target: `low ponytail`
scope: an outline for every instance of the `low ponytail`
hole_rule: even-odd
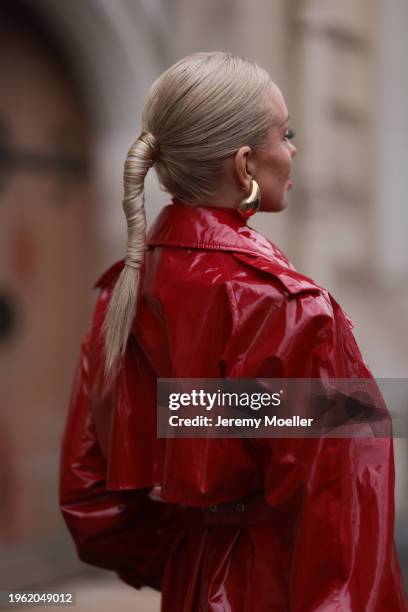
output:
[[[145,100],[141,120],[143,132],[130,149],[125,163],[123,208],[127,219],[128,237],[125,266],[115,284],[102,329],[105,347],[104,382],[110,388],[125,350],[136,308],[140,272],[145,250],[146,223],[144,205],[144,180],[149,168],[154,164],[161,187],[174,197],[192,205],[208,204],[217,194],[225,169],[225,161],[244,145],[257,149],[267,145],[269,131],[276,121],[271,103],[275,87],[268,73],[252,61],[223,52],[204,52],[191,55],[182,59],[159,76],[153,84]]]
[[[144,204],[144,181],[149,168],[153,165],[158,154],[159,148],[154,136],[149,132],[143,132],[130,148],[124,165],[124,190],[123,209],[126,217],[128,234],[125,263],[124,267],[116,281],[106,313],[102,328],[105,352],[104,375],[106,388],[110,387],[117,372],[119,361],[124,353],[135,313],[140,275],[140,269],[142,265],[145,251],[146,225],[146,218]]]

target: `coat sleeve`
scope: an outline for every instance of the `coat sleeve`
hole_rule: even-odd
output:
[[[281,545],[277,565],[287,588],[288,606],[292,612],[359,612],[363,610],[373,612],[401,612],[407,609],[393,536],[394,520],[394,462],[392,437],[266,439],[249,439],[251,451],[261,474],[266,500],[275,511]],[[285,378],[368,378],[372,376],[361,355],[351,329],[350,321],[330,294],[306,293],[267,304],[258,299],[255,307],[246,313],[244,305],[238,304],[241,317],[234,340],[227,375],[244,377]]]
[[[149,495],[149,489],[118,491],[106,491],[106,461],[98,441],[92,416],[89,378],[90,362],[89,358],[90,332],[84,337],[72,387],[68,415],[63,436],[60,460],[60,479],[59,500],[63,517],[75,543],[79,558],[87,563],[116,572],[122,580],[136,588],[146,585],[159,590],[168,553],[178,533],[178,522],[175,507],[170,504],[153,500]]]

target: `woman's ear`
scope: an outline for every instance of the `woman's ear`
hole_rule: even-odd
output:
[[[237,152],[234,157],[234,167],[237,180],[242,190],[249,192],[251,188],[252,176],[249,170],[249,159],[252,153],[252,149],[248,146],[242,146]]]

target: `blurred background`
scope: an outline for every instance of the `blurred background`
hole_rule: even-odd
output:
[[[408,73],[402,59],[408,57],[408,3],[404,0],[89,0],[2,0],[0,7],[0,539],[0,589],[73,587],[78,592],[78,609],[111,609],[113,605],[140,610],[159,610],[159,595],[150,591],[135,592],[108,573],[91,570],[78,561],[57,507],[58,453],[79,346],[89,322],[96,294],[91,288],[105,268],[124,256],[127,229],[121,207],[123,163],[131,143],[139,135],[142,104],[150,84],[161,72],[184,55],[200,50],[225,50],[250,57],[267,69],[286,97],[298,151],[289,208],[280,215],[257,214],[251,224],[279,244],[299,270],[327,287],[355,321],[355,333],[369,366],[377,377],[408,377],[408,168],[407,164],[408,114]],[[396,439],[397,544],[405,573],[408,565],[408,440]],[[159,187],[153,171],[148,174],[146,202],[149,223],[170,199]]]

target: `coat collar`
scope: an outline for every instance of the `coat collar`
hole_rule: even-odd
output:
[[[246,220],[242,218],[236,210],[231,208],[207,206],[195,206],[176,201],[164,207],[151,228],[147,237],[147,246],[169,246],[205,250],[214,250],[231,251],[251,255],[261,255],[281,260],[282,265],[288,265],[288,260],[279,249],[260,233],[248,226]]]
[[[204,206],[194,206],[173,200],[173,202],[162,209],[148,233],[146,242],[149,247],[161,246],[203,250],[215,250],[231,252],[246,265],[270,274],[280,280],[290,294],[313,290],[321,291],[320,287],[309,278],[298,273],[282,252],[264,236],[248,226],[246,220],[241,217],[238,212],[231,208]],[[118,276],[124,265],[124,260],[122,259],[109,268],[95,283],[94,288],[107,286]]]

